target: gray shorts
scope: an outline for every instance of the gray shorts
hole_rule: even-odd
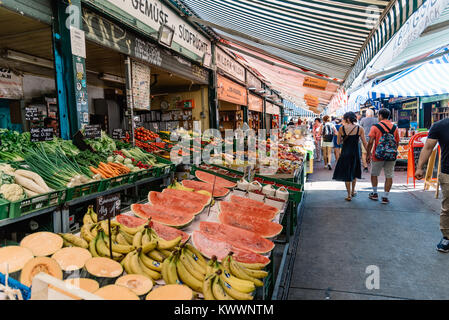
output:
[[[394,176],[394,170],[396,162],[397,161],[373,161],[372,164],[371,172],[371,176],[375,176],[377,177],[381,175],[382,169],[384,169],[384,173],[386,178],[393,178]]]

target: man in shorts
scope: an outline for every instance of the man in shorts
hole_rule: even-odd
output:
[[[378,192],[378,178],[383,168],[386,180],[384,187],[384,195],[382,198],[382,204],[389,204],[389,193],[393,184],[394,170],[396,161],[383,161],[375,157],[376,149],[383,134],[381,130],[377,127],[381,126],[386,131],[392,131],[394,124],[389,120],[391,113],[389,109],[381,109],[378,116],[379,122],[378,124],[372,126],[369,136],[369,140],[367,154],[368,163],[372,158],[371,180],[373,191],[369,194],[369,198],[376,201],[379,199]],[[399,145],[400,137],[396,127],[393,134],[397,146]]]

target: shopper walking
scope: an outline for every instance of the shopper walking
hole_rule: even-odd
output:
[[[441,171],[439,174],[439,181],[441,188],[443,197],[442,202],[442,206],[440,218],[440,227],[443,237],[437,246],[437,250],[445,253],[449,252],[449,119],[444,119],[433,124],[429,132],[425,145],[421,152],[417,169],[415,173],[416,178],[420,180],[424,178],[425,174],[423,169],[425,164],[427,163],[432,152],[438,142],[441,149]]]
[[[367,142],[369,139],[369,134],[372,127],[374,125],[378,123],[378,119],[374,117],[374,112],[371,108],[366,111],[366,117],[365,117],[360,120],[360,126],[364,129],[366,136]],[[367,151],[363,145],[363,143],[361,147],[362,153],[362,163],[364,172],[369,172],[367,160]]]
[[[314,122],[314,124],[312,128],[313,136],[315,144],[315,149],[316,161],[321,162],[322,159],[321,154],[321,142],[322,136],[321,138],[322,132],[322,127],[321,120],[320,118],[316,118]]]
[[[362,139],[362,143],[367,147],[367,141],[366,141],[364,129],[356,124],[357,120],[356,116],[354,112],[346,112],[343,117],[343,124],[338,133],[338,144],[342,144],[341,154],[335,168],[333,179],[339,181],[344,181],[346,186],[347,194],[346,201],[351,201],[356,195],[356,187],[357,179],[361,179],[361,168],[359,144],[359,140]]]
[[[332,154],[334,135],[335,137],[338,133],[335,127],[330,121],[330,117],[327,115],[323,117],[323,122],[324,122],[323,126],[322,135],[322,147],[324,162],[324,166],[328,168],[330,170],[332,170],[331,161],[332,163]]]
[[[382,204],[389,204],[389,193],[393,185],[394,171],[398,152],[397,151],[400,139],[397,128],[389,119],[391,114],[390,110],[384,108],[379,111],[378,119],[379,123],[372,126],[369,136],[370,137],[367,149],[367,157],[368,163],[372,157],[371,181],[373,192],[369,193],[369,198],[376,201],[379,199],[378,192],[378,178],[383,168],[386,180],[384,187],[384,194],[382,198]]]
[[[334,120],[335,124],[335,128],[337,132],[337,135],[334,135],[333,143],[333,147],[335,159],[335,160],[337,163],[341,153],[341,144],[338,144],[338,132],[340,128],[341,126],[342,128],[341,120],[337,118],[337,119]]]

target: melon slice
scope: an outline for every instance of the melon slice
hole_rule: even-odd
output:
[[[221,223],[239,228],[253,232],[265,238],[271,238],[276,236],[282,232],[283,226],[277,223],[268,221],[265,219],[247,215],[242,214],[231,211],[221,211],[219,215],[219,219]]]
[[[170,208],[183,208],[186,212],[190,212],[196,215],[200,214],[203,210],[205,206],[198,202],[189,198],[190,197],[181,198],[168,194],[164,194],[159,192],[151,191],[148,196],[148,200],[150,204],[156,206],[160,206]]]
[[[244,249],[249,250],[256,253],[262,254],[270,252],[275,246],[273,242],[258,235],[252,232],[244,230],[231,226],[213,222],[202,221],[200,224],[200,230],[211,237],[215,239],[224,241],[229,243],[237,247]]]
[[[132,212],[137,216],[143,219],[151,218],[153,222],[154,221],[158,222],[165,225],[181,229],[187,226],[194,221],[195,215],[190,213],[187,213],[180,209],[168,208],[158,206],[154,206],[147,204],[132,204],[131,207]]]
[[[171,284],[169,285],[162,286],[155,289],[146,296],[146,300],[193,300],[193,291],[188,287],[184,285]]]
[[[111,259],[103,257],[95,257],[86,261],[85,265],[86,277],[96,280],[101,286],[109,284],[114,283],[118,277],[120,277],[123,273],[123,268],[121,264]]]
[[[230,252],[234,252],[233,258],[237,261],[250,264],[258,263],[259,264],[266,265],[271,261],[268,257],[258,254],[248,250],[237,247],[225,241],[216,239],[201,231],[197,230],[193,232],[192,238],[194,246],[205,256],[210,259],[211,257],[215,255],[219,261],[225,258]]]
[[[140,300],[138,296],[132,291],[126,287],[117,285],[108,285],[106,286],[101,288],[95,292],[94,293],[94,294],[107,300]]]
[[[264,208],[264,210],[269,211],[274,213],[274,215],[278,214],[280,210],[279,208],[269,205],[263,202],[244,197],[239,196],[235,195],[231,195],[229,200],[233,203],[236,203],[243,206],[260,207]]]
[[[80,271],[84,267],[86,262],[92,257],[91,253],[86,249],[78,247],[66,247],[59,250],[51,256],[56,260],[59,264],[64,273],[64,278],[68,277],[74,273]]]
[[[24,237],[20,243],[20,246],[25,247],[29,249],[33,252],[34,256],[50,256],[63,247],[63,239],[59,235],[49,232],[37,232]]]
[[[223,201],[219,203],[219,208],[220,212],[227,212],[229,211],[246,215],[256,217],[270,221],[275,217],[278,210],[274,211],[269,209],[266,209],[262,206],[257,207],[248,205],[249,206],[238,204],[240,203],[228,202]]]
[[[165,240],[171,240],[175,239],[180,236],[182,237],[182,243],[188,242],[190,235],[178,229],[171,227],[152,221],[152,228],[159,236]],[[137,217],[125,215],[121,214],[116,217],[117,222],[131,228],[134,228],[142,225],[148,223],[148,219],[144,219]]]
[[[199,170],[195,170],[195,177],[200,180],[207,183],[214,184],[214,179],[215,181],[215,186],[219,186],[225,188],[233,188],[237,186],[237,183],[223,178],[209,173],[204,171]]]
[[[38,274],[42,272],[50,275],[60,280],[64,279],[63,278],[63,274],[62,270],[57,261],[51,258],[47,257],[37,257],[28,261],[23,268],[21,272],[20,278],[20,282],[24,285],[30,287],[32,283],[33,278]]]
[[[145,295],[150,292],[153,287],[153,281],[147,277],[142,275],[136,274],[129,274],[121,277],[116,280],[115,284],[121,286],[123,286],[129,289],[135,293],[138,297]]]
[[[175,196],[181,199],[185,199],[187,198],[198,202],[205,206],[209,205],[212,200],[211,194],[207,195],[197,192],[192,192],[184,190],[166,188],[161,192],[164,194],[168,194],[174,196]]]
[[[8,268],[9,276],[19,281],[20,269],[21,271],[27,262],[35,257],[30,249],[18,246],[8,246],[6,247],[0,248],[0,272],[6,275],[6,263],[8,264]]]
[[[67,284],[68,289],[76,288],[81,289],[88,292],[93,293],[99,289],[99,283],[96,281],[92,279],[84,278],[70,278],[63,281]],[[75,300],[81,300],[81,298],[73,294],[68,292],[52,286],[52,290],[53,289],[60,292],[69,297]]]
[[[213,187],[213,185],[205,182],[189,180],[183,180],[182,183],[185,187],[194,189],[196,191],[204,190],[209,192],[211,194],[213,189],[213,196],[216,197],[225,197],[230,191],[229,189],[218,186]]]

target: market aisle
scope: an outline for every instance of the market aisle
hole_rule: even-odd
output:
[[[369,175],[365,173],[358,189],[358,196],[351,202],[344,201],[345,193],[343,183],[331,181],[332,171],[322,169],[322,164],[315,163],[315,173],[311,176],[307,185],[307,193],[300,235],[289,293],[289,299],[369,299],[449,299],[449,255],[436,252],[435,247],[440,239],[439,226],[439,200],[434,199],[434,192],[413,191],[405,185],[405,173],[397,173],[397,177],[401,184],[395,186],[390,195],[391,204],[385,205],[367,199],[370,191]],[[367,266],[378,266],[380,273],[380,288],[372,290],[366,288],[366,279],[370,275],[365,273]]]

